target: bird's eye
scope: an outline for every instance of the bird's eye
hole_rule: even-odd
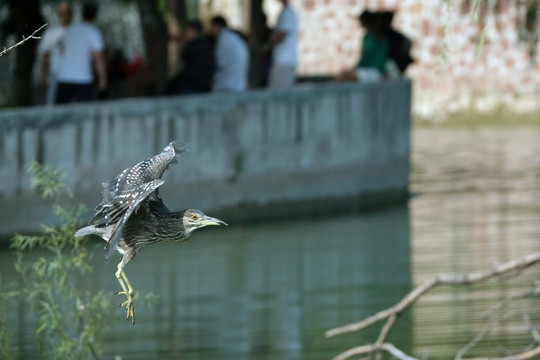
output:
[[[191,217],[193,220],[198,220],[198,215],[194,214],[192,214]]]

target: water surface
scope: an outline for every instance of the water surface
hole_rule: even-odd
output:
[[[125,320],[121,309],[105,331],[107,339],[103,358],[110,359],[117,355],[124,359],[328,359],[351,347],[374,341],[380,326],[359,333],[326,339],[324,330],[359,320],[396,302],[410,290],[438,272],[465,272],[487,268],[497,263],[540,250],[540,129],[533,127],[479,128],[421,128],[413,130],[413,167],[411,189],[415,194],[408,205],[375,212],[243,226],[199,230],[190,241],[182,244],[155,244],[144,249],[125,269],[133,285],[138,291],[159,293],[159,299],[151,305],[136,305],[136,326]],[[389,339],[404,350],[419,357],[428,354],[430,359],[448,359],[488,325],[493,328],[469,355],[494,355],[520,351],[532,341],[523,321],[525,313],[540,327],[540,303],[538,298],[523,299],[506,308],[500,318],[484,320],[480,314],[502,298],[516,291],[532,287],[540,272],[540,268],[532,268],[513,278],[463,288],[447,287],[436,289],[400,318]],[[36,358],[31,321],[20,306],[10,314],[9,323],[23,358]],[[97,255],[94,263],[96,288],[116,292],[119,288],[114,275],[117,257],[108,265]],[[12,266],[16,256],[3,250],[0,254],[0,269],[4,283],[16,279]]]
[[[491,127],[416,129],[413,138],[414,147],[413,156],[412,189],[419,195],[410,202],[412,263],[413,283],[419,284],[439,272],[463,273],[490,268],[496,264],[540,250],[540,127]],[[523,317],[529,314],[534,325],[540,326],[540,298],[530,298],[514,301],[495,316],[486,318],[482,316],[489,308],[504,298],[521,290],[533,288],[540,275],[540,266],[521,272],[519,277],[504,276],[505,281],[493,281],[469,287],[447,287],[438,289],[424,298],[414,309],[415,352],[419,356],[427,354],[441,358],[453,358],[457,351],[482,332],[486,332],[483,340],[466,356],[499,356],[520,352],[533,341]]]

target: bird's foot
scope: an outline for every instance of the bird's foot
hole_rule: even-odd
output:
[[[125,307],[126,309],[126,317],[127,319],[131,318],[132,324],[134,324],[134,295],[135,294],[127,292],[121,291],[116,293],[116,294],[121,295],[126,295],[127,300],[123,302],[120,306],[121,307]]]

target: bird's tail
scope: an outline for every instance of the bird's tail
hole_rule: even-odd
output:
[[[94,225],[90,225],[80,229],[75,233],[75,237],[80,237],[93,234],[96,234],[95,226]]]
[[[109,235],[106,227],[100,227],[95,225],[91,225],[80,229],[76,232],[74,236],[76,237],[80,237],[88,235],[96,235],[102,238],[106,241],[108,241],[110,237],[110,233]]]

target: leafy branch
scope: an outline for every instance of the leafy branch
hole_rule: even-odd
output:
[[[16,351],[10,348],[9,332],[5,323],[2,310],[7,302],[16,301],[27,307],[30,313],[36,318],[35,343],[40,354],[45,358],[68,359],[99,359],[103,337],[103,330],[110,315],[111,299],[102,292],[91,291],[92,268],[91,263],[92,255],[89,251],[85,239],[73,236],[80,222],[80,218],[85,208],[64,184],[65,175],[56,169],[35,162],[28,169],[33,176],[32,185],[44,198],[53,198],[55,202],[54,211],[64,222],[60,227],[42,225],[42,233],[38,235],[17,235],[12,239],[11,248],[17,252],[18,259],[14,267],[22,280],[17,284],[13,284],[11,292],[0,291],[0,358],[10,358]],[[60,199],[66,196],[71,200],[71,206],[60,206]],[[39,250],[38,257],[27,255],[33,250]]]

